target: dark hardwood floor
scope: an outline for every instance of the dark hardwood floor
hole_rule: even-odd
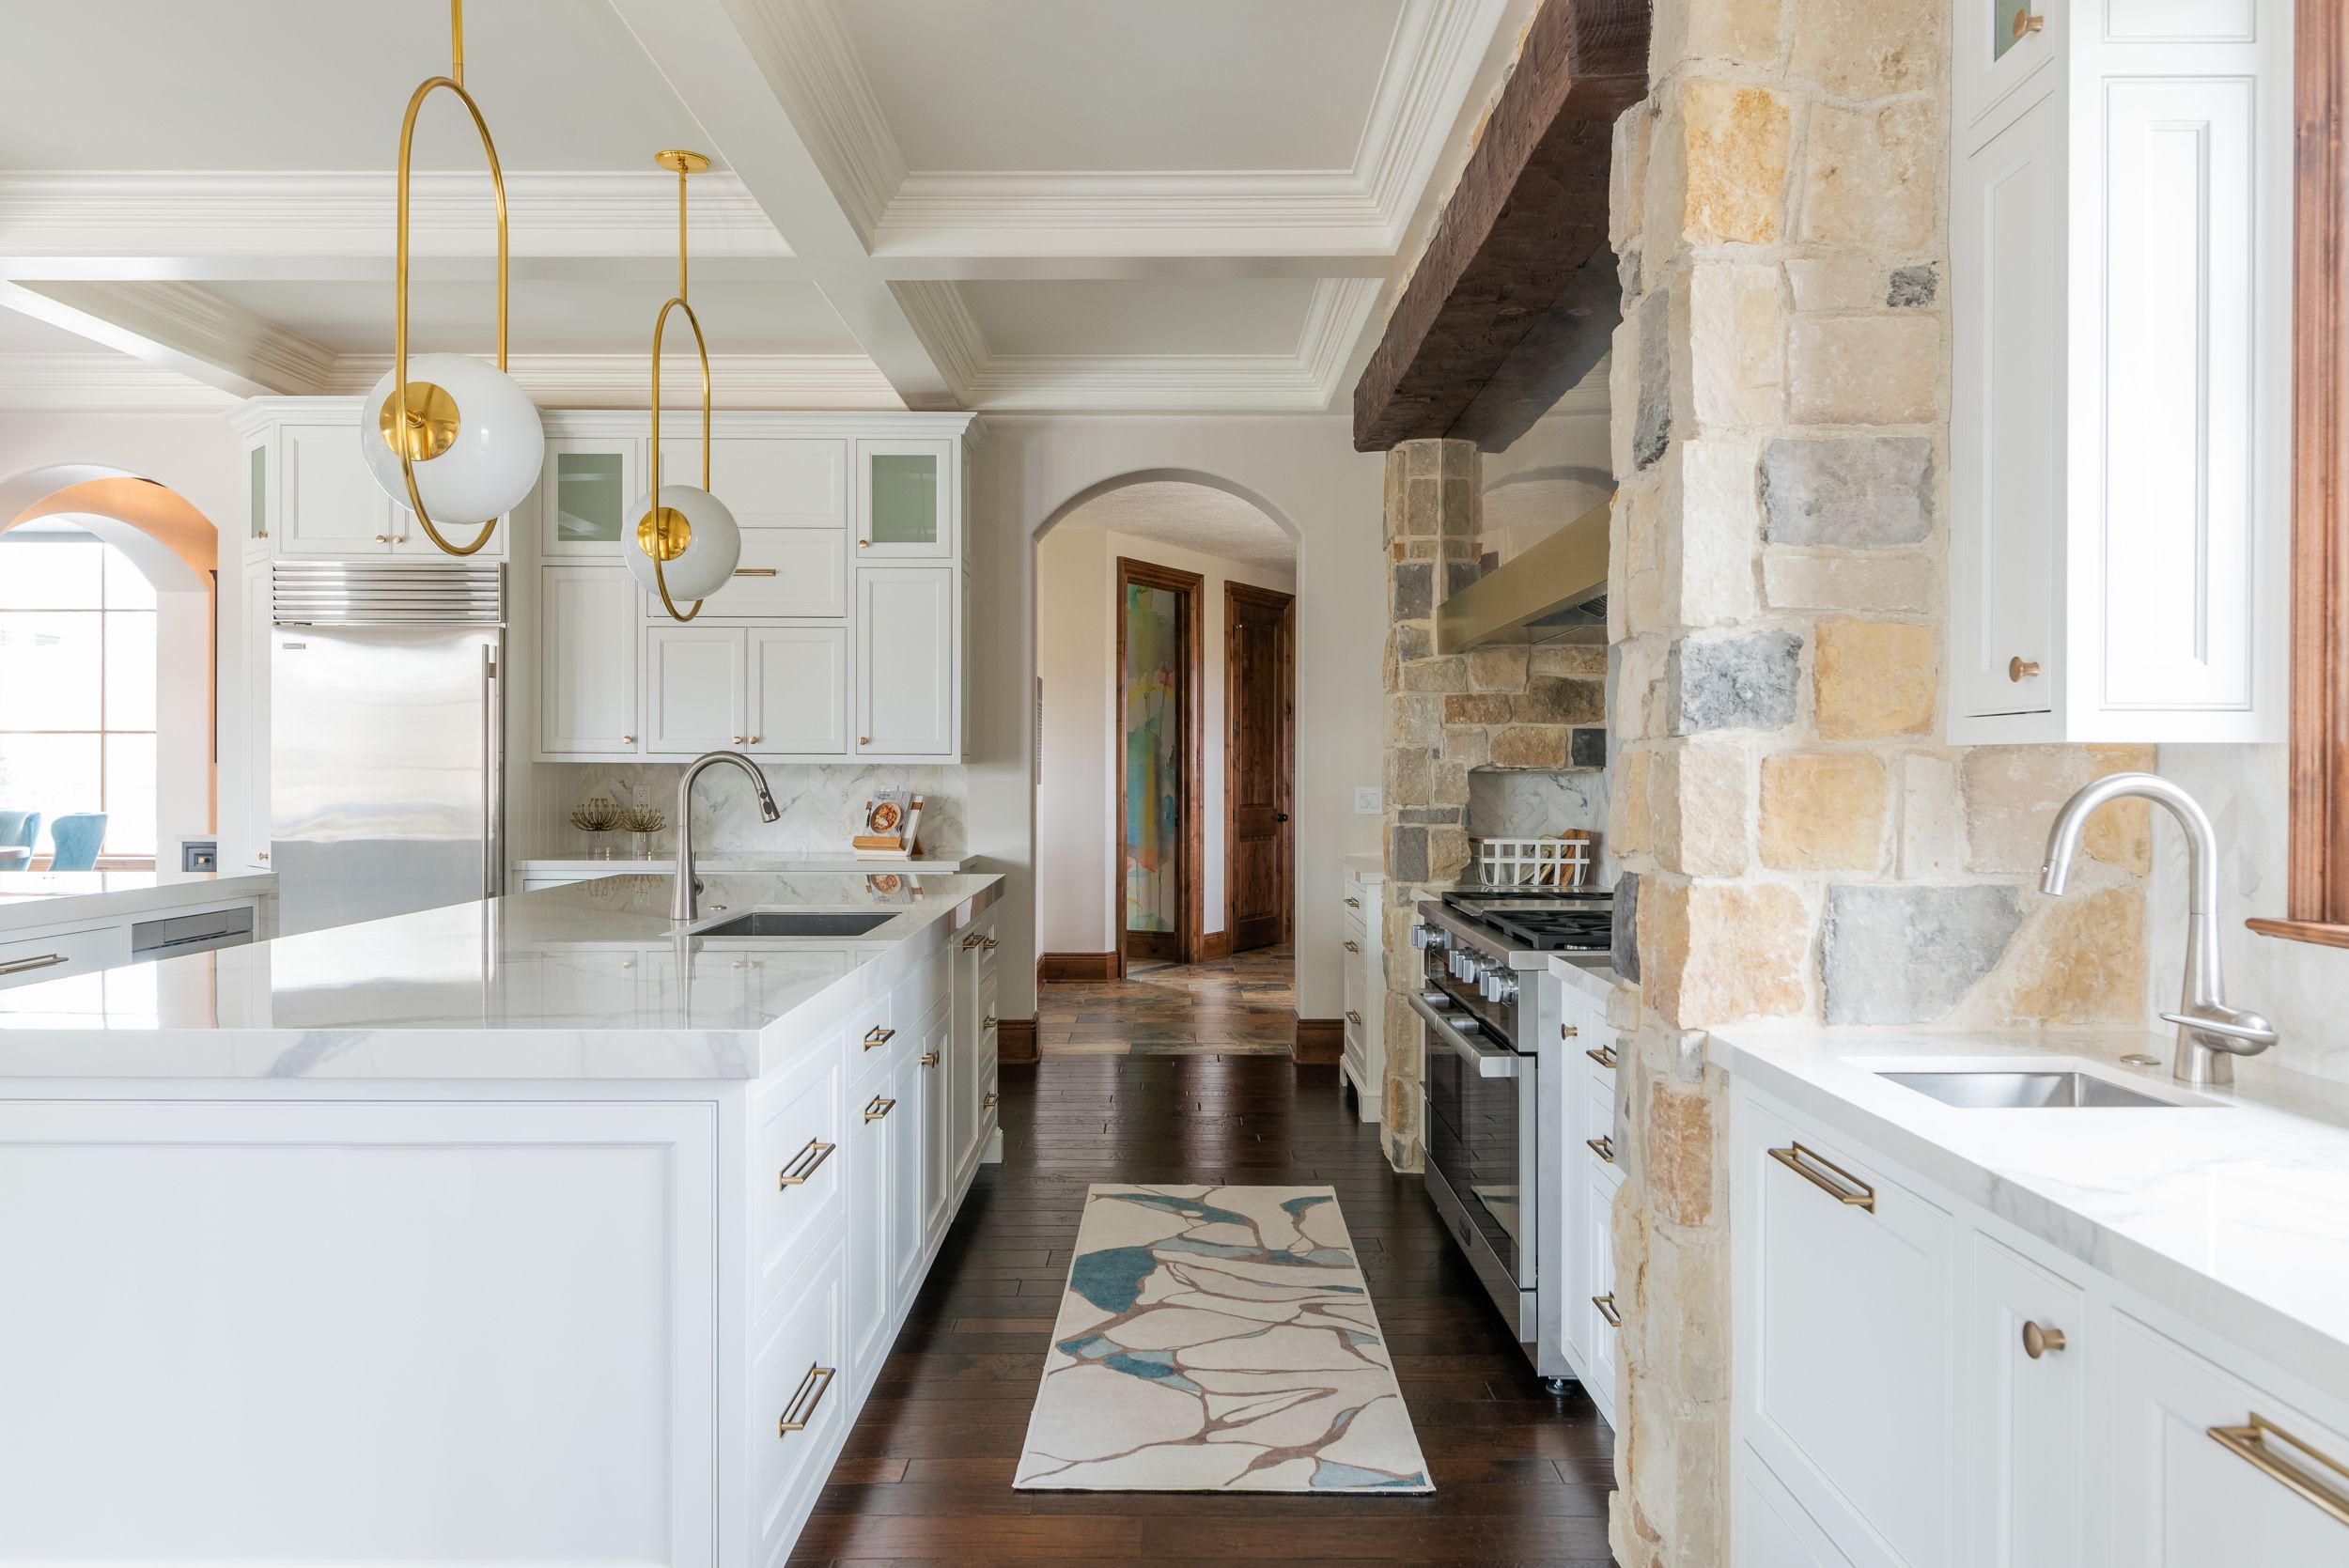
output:
[[[1562,1398],[1546,1395],[1429,1207],[1417,1178],[1392,1174],[1331,1067],[1301,1067],[1262,1056],[1055,1057],[1001,1073],[1006,1160],[981,1172],[790,1561],[796,1564],[1280,1563],[1295,1568],[1361,1564],[1595,1565],[1609,1562],[1605,1525],[1613,1436],[1578,1388]],[[1208,1496],[1140,1493],[1019,1493],[1011,1485],[1087,1186],[1091,1182],[1330,1184],[1337,1188],[1438,1491],[1427,1497]]]

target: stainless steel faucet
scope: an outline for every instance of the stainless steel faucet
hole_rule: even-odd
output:
[[[2189,915],[2182,1002],[2178,1012],[2161,1014],[2162,1020],[2178,1026],[2172,1077],[2190,1085],[2223,1088],[2233,1083],[2232,1056],[2258,1054],[2279,1038],[2268,1020],[2257,1013],[2225,1004],[2217,917],[2217,846],[2213,824],[2196,800],[2181,787],[2155,774],[2132,772],[2108,775],[2083,787],[2063,805],[2051,830],[2041,885],[2044,893],[2061,896],[2088,816],[2108,801],[2129,797],[2148,799],[2167,808],[2186,833],[2190,852]]]
[[[763,821],[774,822],[780,815],[761,769],[748,756],[734,751],[718,751],[700,755],[686,767],[678,785],[676,816],[677,837],[676,872],[672,906],[672,924],[686,924],[696,919],[701,884],[695,873],[692,823],[692,793],[696,778],[714,764],[729,763],[742,769],[754,784]]]

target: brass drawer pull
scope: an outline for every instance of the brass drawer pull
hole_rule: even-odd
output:
[[[998,1028],[998,1020],[993,1015],[988,1015],[982,1020],[982,1030],[990,1031]]]
[[[2060,1352],[2066,1348],[2066,1337],[2061,1329],[2043,1327],[2034,1321],[2027,1321],[2021,1331],[2021,1340],[2026,1355],[2035,1360],[2051,1352]]]
[[[804,1184],[835,1150],[836,1145],[813,1139],[784,1171],[779,1172],[778,1185],[780,1190]]]
[[[876,1025],[863,1038],[863,1048],[868,1050],[887,1044],[894,1037],[894,1030]]]
[[[731,574],[736,577],[748,578],[772,578],[778,576],[778,569],[773,567],[739,567]]]
[[[1602,1067],[1611,1070],[1618,1067],[1620,1057],[1613,1046],[1603,1046],[1595,1049],[1586,1049],[1585,1055]]]
[[[1613,1293],[1610,1292],[1606,1295],[1592,1296],[1592,1301],[1610,1328],[1620,1329],[1622,1320],[1615,1304]]]
[[[1604,1161],[1610,1164],[1615,1163],[1615,1156],[1612,1148],[1610,1136],[1603,1136],[1599,1138],[1586,1140],[1586,1145]]]
[[[920,1064],[926,1068],[937,1066],[941,1059],[939,1052],[934,1050],[923,1053],[919,1059]]]
[[[983,951],[991,952],[995,951],[999,944],[999,939],[991,936],[982,939],[981,945]]]
[[[1361,908],[1361,902],[1357,897],[1347,896],[1345,900],[1346,907]]]
[[[1361,950],[1358,943],[1351,939],[1345,939],[1344,944],[1345,950],[1350,954],[1360,954]]]
[[[1346,1013],[1346,1019],[1359,1027],[1365,1026],[1365,1021],[1362,1017],[1357,1010],[1347,1009]]]
[[[972,951],[979,947],[983,939],[977,933],[964,937],[959,944],[960,950],[966,952]]]
[[[1768,1156],[1798,1174],[1843,1203],[1874,1212],[1875,1205],[1875,1188],[1797,1141],[1782,1149],[1767,1149]]]
[[[2255,1412],[2248,1415],[2247,1425],[2207,1428],[2208,1436],[2341,1523],[2349,1524],[2349,1489],[2326,1485],[2304,1470],[2277,1457],[2268,1448],[2265,1440],[2271,1436],[2308,1457],[2325,1469],[2349,1483],[2349,1467],[2313,1450]]]
[[[778,1438],[805,1430],[813,1419],[815,1411],[834,1379],[837,1368],[825,1368],[812,1364],[789,1405],[778,1420]]]
[[[68,960],[65,955],[54,953],[12,960],[0,964],[0,975],[10,975],[65,964]]]
[[[863,1122],[869,1124],[882,1120],[892,1111],[897,1102],[893,1099],[886,1099],[877,1096],[864,1110],[863,1113]]]
[[[983,1097],[981,1109],[985,1110],[993,1109],[999,1103],[1000,1095],[996,1091],[988,1091]]]

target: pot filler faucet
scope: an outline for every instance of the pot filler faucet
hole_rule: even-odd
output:
[[[2254,1011],[2233,1009],[2225,1003],[2216,909],[2217,850],[2213,824],[2196,800],[2177,784],[2152,773],[2132,772],[2109,775],[2082,787],[2061,810],[2051,831],[2040,886],[2046,894],[2061,896],[2088,817],[2099,807],[2119,798],[2141,798],[2162,804],[2178,821],[2189,840],[2189,917],[2181,1009],[2160,1015],[2163,1020],[2178,1026],[2172,1077],[2187,1084],[2223,1089],[2233,1082],[2232,1056],[2258,1054],[2279,1038],[2268,1020]]]
[[[676,875],[672,905],[672,924],[686,924],[696,919],[701,884],[695,873],[692,826],[692,791],[696,779],[704,770],[719,763],[732,764],[745,772],[754,784],[763,821],[772,823],[780,816],[762,771],[748,756],[734,751],[719,751],[702,754],[686,767],[678,785],[676,816],[677,834]]]

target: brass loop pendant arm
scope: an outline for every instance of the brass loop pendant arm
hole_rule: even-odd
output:
[[[702,428],[701,489],[709,489],[712,426],[712,389],[706,341],[695,312],[681,295],[666,301],[658,316],[652,349],[651,432],[650,464],[653,519],[657,520],[662,509],[660,497],[663,477],[661,465],[661,372],[666,319],[673,309],[682,310],[694,338],[701,374]],[[680,623],[690,622],[700,613],[706,599],[696,599],[692,611],[680,613],[666,586],[662,549],[655,548],[646,551],[652,562],[661,601],[671,617]]]
[[[401,127],[397,173],[397,285],[394,408],[413,421],[407,380],[412,138],[419,113],[433,90],[445,87],[462,102],[480,138],[492,183],[496,222],[496,364],[502,374],[507,368],[509,243],[507,198],[498,157],[482,112],[462,85],[461,0],[451,0],[455,31],[451,66],[458,75],[428,78],[412,94]],[[411,442],[393,439],[388,430],[385,438],[398,456],[411,506],[430,541],[444,553],[462,557],[477,552],[490,541],[499,520],[488,519],[471,544],[455,545],[437,529],[418,492]]]

